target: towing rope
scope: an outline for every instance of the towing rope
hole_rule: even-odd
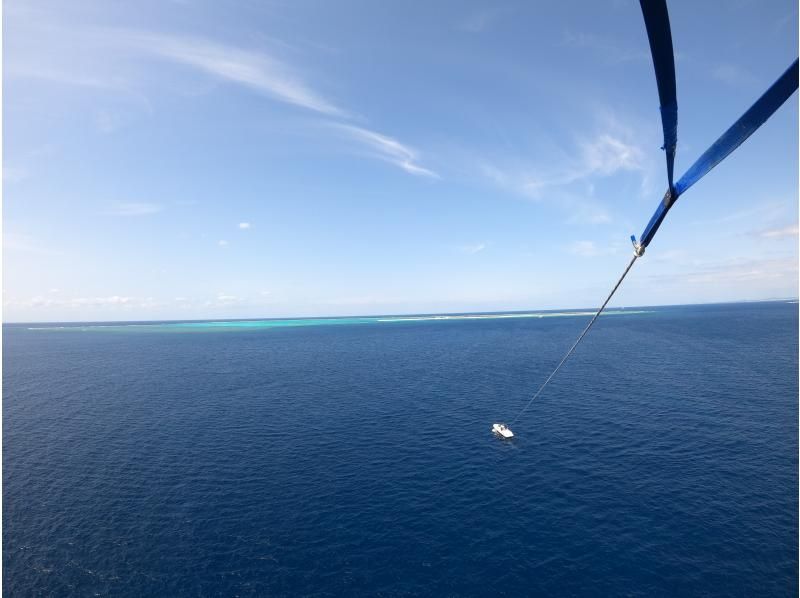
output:
[[[616,283],[612,290],[586,327],[579,336],[550,375],[541,386],[532,398],[528,402],[510,424],[513,425],[524,413],[533,402],[541,393],[558,371],[571,355],[605,308],[617,290],[637,259],[643,254],[643,250],[637,247],[633,256],[621,276]]]

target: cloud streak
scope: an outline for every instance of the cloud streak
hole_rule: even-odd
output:
[[[59,84],[68,84],[93,90],[111,90],[141,97],[133,90],[147,83],[140,69],[123,70],[119,66],[142,60],[173,65],[258,94],[272,101],[307,111],[321,117],[325,123],[340,127],[351,138],[371,150],[371,155],[393,164],[411,175],[438,178],[437,174],[419,164],[416,151],[398,140],[368,128],[352,124],[358,117],[309,83],[299,68],[262,47],[250,48],[222,42],[202,36],[118,27],[69,26],[45,11],[38,11],[25,17],[30,35],[16,38],[28,40],[23,47],[15,49],[15,57],[26,56],[24,60],[16,60],[7,65],[8,74],[13,77],[33,78]],[[120,118],[107,110],[96,115],[95,126],[100,132],[111,133],[121,125]],[[58,51],[38,52],[44,38],[55,41]],[[149,113],[153,109],[147,100],[143,99]]]
[[[733,87],[744,87],[753,86],[758,83],[757,77],[741,67],[726,63],[717,66],[710,72],[713,78]]]
[[[287,64],[271,56],[209,41],[201,38],[168,36],[156,34],[129,32],[122,37],[142,52],[153,54],[161,58],[196,69],[214,77],[250,88],[275,100],[329,116],[346,117],[347,113],[319,94],[302,81]]]
[[[112,309],[143,309],[155,307],[159,304],[151,297],[143,298],[115,295],[108,296],[80,297],[65,299],[57,297],[41,295],[37,295],[29,299],[20,301],[5,301],[4,305],[16,307],[37,308],[46,308],[59,307],[71,309],[89,308]],[[49,292],[54,294],[54,289]]]
[[[798,236],[798,225],[794,224],[786,227],[763,230],[758,232],[757,236],[763,239],[784,239]]]
[[[149,215],[163,211],[163,206],[154,203],[142,202],[114,202],[108,208],[107,213],[118,216],[129,217],[133,217]]]
[[[331,124],[331,126],[349,138],[356,141],[369,150],[371,156],[395,165],[413,175],[439,179],[439,174],[420,165],[417,151],[393,138],[362,127],[346,124]]]
[[[489,163],[482,163],[481,168],[483,174],[496,183],[534,199],[540,199],[547,192],[554,188],[563,187],[595,176],[606,177],[621,171],[634,172],[645,172],[643,151],[637,146],[609,133],[603,133],[593,138],[580,141],[578,145],[580,158],[560,167],[541,167],[509,169],[501,168]]]
[[[467,255],[474,255],[483,251],[488,247],[488,243],[484,242],[474,244],[457,246],[459,247],[455,248],[460,252]]]
[[[148,33],[126,32],[119,37],[141,52],[198,70],[219,79],[243,86],[277,101],[311,111],[327,117],[342,120],[349,120],[351,116],[349,112],[325,98],[302,80],[292,67],[278,59],[263,52],[255,52],[194,37],[179,37]],[[438,174],[418,164],[418,152],[394,138],[367,128],[341,122],[329,121],[330,125],[370,150],[372,156],[395,165],[412,175],[433,178],[440,178]]]
[[[650,61],[650,55],[646,50],[625,46],[612,38],[604,37],[589,33],[566,31],[562,36],[562,46],[584,50],[589,50],[594,57],[610,65],[617,65],[637,61]]]
[[[610,177],[619,173],[636,173],[641,176],[643,186],[647,178],[648,166],[643,150],[628,138],[624,131],[616,133],[613,127],[603,132],[577,141],[573,150],[565,152],[567,157],[559,160],[548,158],[541,160],[528,159],[525,163],[510,161],[500,165],[489,161],[479,161],[477,171],[500,188],[536,201],[555,201],[570,213],[568,223],[604,224],[613,221],[610,212],[594,195],[595,182],[599,179]]]

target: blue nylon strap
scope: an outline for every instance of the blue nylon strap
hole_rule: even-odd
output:
[[[768,90],[696,161],[674,186],[674,191],[668,190],[642,234],[639,242],[643,247],[647,247],[671,207],[680,196],[737,148],[771,116],[792,94],[798,87],[798,59],[794,62]]]
[[[792,64],[770,88],[692,165],[676,184],[677,196],[683,193],[712,169],[737,148],[771,116],[792,94],[798,87],[798,59]]]
[[[671,193],[668,191],[664,199],[659,204],[641,236],[639,243],[642,246],[646,248],[654,236],[667,214],[671,206],[671,202],[668,206],[667,197]]]
[[[677,140],[677,111],[676,84],[673,47],[668,12],[665,0],[639,0],[644,18],[653,61],[658,89],[663,132],[667,167],[669,189],[673,190],[673,174]]]

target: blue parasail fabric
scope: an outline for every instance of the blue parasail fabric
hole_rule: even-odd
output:
[[[710,147],[699,158],[680,179],[675,186],[678,195],[683,193],[712,169],[739,146],[754,132],[789,98],[798,87],[798,60],[795,60],[792,64],[754,104]]]
[[[668,188],[663,198],[644,230],[638,242],[632,236],[633,243],[643,249],[649,245],[670,209],[681,195],[737,148],[765,122],[798,88],[798,59],[793,63],[753,105],[721,136],[707,149],[677,182],[673,184],[673,170],[677,139],[677,108],[674,58],[669,19],[665,0],[640,0],[651,50],[658,88],[667,165]]]
[[[673,176],[674,164],[677,142],[677,111],[676,82],[673,47],[668,13],[665,0],[640,0],[656,75],[664,140],[663,150],[665,149],[669,189],[673,189]]]

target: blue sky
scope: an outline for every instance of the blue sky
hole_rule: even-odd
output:
[[[308,2],[53,2],[11,0],[4,3],[3,303],[6,321],[228,318],[595,307],[630,258],[629,234],[639,235],[665,190],[665,179],[656,87],[639,2]],[[614,305],[686,303],[797,296],[798,280],[798,103],[796,94],[750,140],[682,197],[615,299]],[[678,176],[777,78],[798,54],[797,5],[789,0],[715,2],[669,2],[675,48],[679,107]]]

